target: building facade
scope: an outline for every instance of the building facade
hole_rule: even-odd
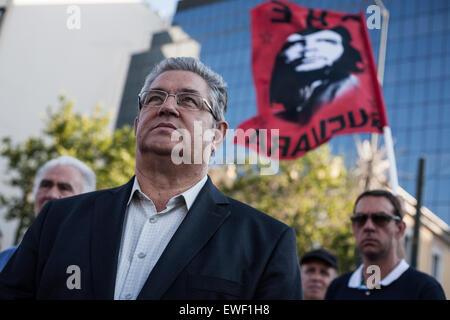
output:
[[[419,237],[417,257],[417,269],[427,273],[436,278],[441,284],[445,292],[447,299],[450,299],[450,230],[449,226],[426,207],[421,207],[421,223],[419,229]],[[404,207],[405,211],[404,220],[407,226],[403,240],[405,259],[408,263],[411,263],[413,246],[414,228],[417,202],[415,198],[409,194],[402,188],[399,193],[404,200]]]
[[[426,158],[424,197],[424,204],[445,222],[450,224],[450,139],[450,31],[450,2],[443,0],[424,1],[420,0],[384,0],[384,4],[390,13],[383,92],[389,123],[392,130],[400,185],[411,194],[415,195],[418,161],[421,156]],[[173,24],[180,26],[188,35],[200,44],[200,59],[222,75],[229,85],[229,108],[226,115],[231,128],[235,128],[244,120],[257,114],[255,94],[251,68],[251,52],[250,9],[265,1],[261,0],[222,0],[216,1],[185,0],[179,1]],[[306,7],[333,10],[352,13],[365,12],[374,1],[348,0],[292,0],[291,2]],[[354,164],[358,157],[353,136],[339,136],[331,139],[332,152],[338,154],[344,154],[349,164]],[[376,62],[377,61],[381,29],[369,30]],[[359,135],[364,139],[369,135]]]

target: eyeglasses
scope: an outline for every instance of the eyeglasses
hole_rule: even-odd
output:
[[[384,227],[392,220],[398,222],[402,221],[402,218],[398,216],[392,216],[384,212],[377,212],[379,213],[367,214],[358,214],[351,217],[351,219],[352,223],[356,225],[358,227],[363,227],[369,218],[372,222],[379,227]]]
[[[190,92],[179,92],[175,94],[170,94],[164,91],[160,90],[149,90],[141,92],[138,96],[139,98],[139,109],[147,107],[159,107],[164,104],[167,100],[169,96],[173,96],[178,106],[183,109],[188,110],[201,110],[203,107],[203,101],[208,108],[208,109],[213,116],[215,120],[217,120],[214,114],[211,106],[205,98],[198,94]]]

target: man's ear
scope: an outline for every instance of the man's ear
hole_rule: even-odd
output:
[[[136,137],[137,128],[139,119],[138,118],[137,116],[134,121],[134,134]]]
[[[400,214],[403,216],[405,216],[406,211],[405,208],[405,202],[404,198],[400,195],[396,195],[396,198],[399,200],[401,208],[400,210],[401,210]]]
[[[406,223],[403,221],[402,221],[398,223],[397,224],[398,231],[397,236],[398,236],[397,239],[401,239],[403,236],[405,232],[406,228]]]
[[[211,151],[215,151],[220,145],[224,140],[228,129],[228,123],[225,121],[217,121],[215,131],[214,129],[215,132],[212,143],[212,146],[213,150]]]

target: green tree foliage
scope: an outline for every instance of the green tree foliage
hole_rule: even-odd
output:
[[[11,196],[0,195],[0,208],[7,211],[6,220],[19,219],[19,224],[15,237],[15,242],[18,242],[34,219],[32,187],[35,174],[39,167],[49,160],[62,155],[74,156],[84,162],[93,169],[97,176],[97,189],[103,189],[117,186],[127,182],[134,173],[135,154],[133,130],[128,126],[116,130],[112,132],[109,127],[111,114],[102,111],[101,107],[96,107],[91,116],[75,113],[73,109],[73,103],[62,96],[60,100],[61,106],[55,112],[48,108],[42,135],[28,138],[25,142],[14,144],[9,136],[2,138],[2,146],[0,150],[0,155],[7,160],[7,180],[1,182],[18,191]]]
[[[355,179],[345,168],[342,157],[331,156],[329,147],[325,145],[296,160],[280,162],[280,169],[278,175],[261,175],[258,167],[249,165],[245,165],[237,167],[237,177],[233,179],[217,179],[220,188],[228,195],[267,213],[293,227],[296,232],[299,258],[308,251],[318,246],[328,249],[336,254],[339,260],[339,268],[341,272],[348,271],[355,266],[355,243],[351,229],[350,217],[358,190]]]

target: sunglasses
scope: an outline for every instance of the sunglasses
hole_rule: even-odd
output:
[[[380,227],[384,227],[392,220],[398,222],[402,221],[402,218],[398,216],[392,216],[384,212],[377,212],[379,213],[367,214],[358,214],[351,217],[351,219],[352,223],[358,227],[360,227],[364,226],[368,219],[372,219],[371,220],[376,226]]]

